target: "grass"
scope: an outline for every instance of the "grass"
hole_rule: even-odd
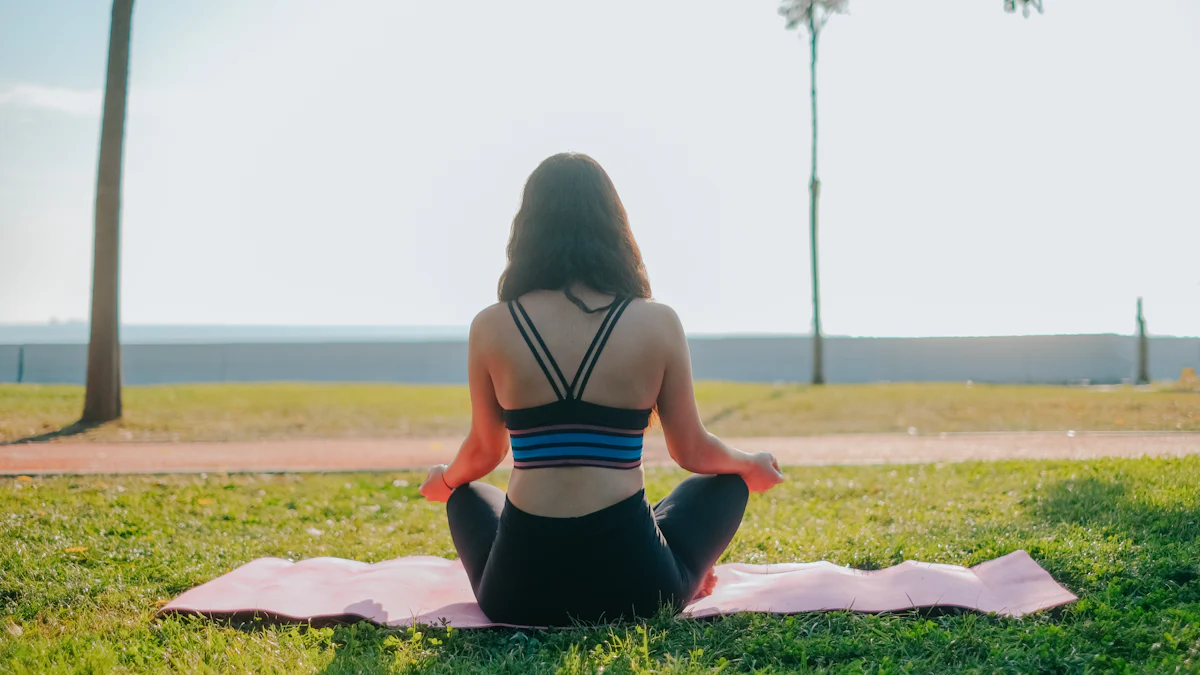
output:
[[[1072,606],[1016,619],[957,612],[865,616],[839,612],[793,616],[741,615],[713,620],[679,620],[664,616],[647,622],[549,632],[502,630],[386,629],[367,624],[320,629],[260,625],[227,626],[194,619],[153,620],[154,609],[173,595],[259,556],[299,558],[329,555],[376,561],[408,554],[454,555],[441,507],[417,497],[417,474],[144,476],[7,478],[0,482],[0,673],[215,672],[341,673],[426,672],[696,673],[701,672],[1010,672],[1200,672],[1200,456],[1170,460],[1119,460],[788,469],[789,482],[765,496],[755,496],[725,560],[761,562],[825,559],[862,568],[880,568],[908,559],[972,565],[1022,547],[1083,599]],[[659,469],[648,474],[651,497],[663,494],[683,474]]]
[[[710,430],[725,436],[775,436],[844,433],[903,432],[914,426],[921,433],[972,431],[1161,430],[1200,431],[1200,393],[1128,388],[1105,390],[1042,386],[998,386],[945,383],[804,386],[704,382],[697,384],[697,400]],[[233,384],[132,387],[125,389],[125,417],[121,422],[93,429],[74,437],[78,440],[112,441],[231,440],[364,437],[453,436],[464,434],[469,424],[469,400],[465,387],[416,385],[308,384]],[[0,385],[0,443],[53,432],[75,421],[82,407],[83,389],[75,385]]]

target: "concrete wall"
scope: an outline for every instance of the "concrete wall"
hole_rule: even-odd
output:
[[[20,347],[15,345],[0,345],[0,382],[17,382],[20,356]]]
[[[1200,374],[1200,339],[1190,338],[1155,338],[1151,340],[1149,352],[1149,367],[1153,379],[1177,379],[1182,368],[1188,366],[1195,368]],[[1131,363],[1136,364],[1136,352],[1130,356]]]
[[[181,382],[264,381],[286,380],[439,383],[460,383],[466,381],[466,342],[443,342],[439,343],[396,343],[137,345],[127,345],[122,348],[123,376],[126,384],[157,384]],[[86,370],[86,345],[25,345],[24,381],[42,383],[83,383]],[[18,370],[18,347],[0,346],[0,382],[15,382]]]
[[[961,381],[1058,384],[1082,380],[1112,384],[1135,375],[1136,343],[1132,337],[1111,335],[954,338],[831,338],[826,341],[826,376],[830,382],[917,381]],[[356,343],[202,344],[126,345],[123,349],[124,381],[130,385],[184,382],[259,381],[320,381],[462,383],[466,381],[466,342],[457,341],[415,343]],[[740,381],[805,381],[810,377],[811,341],[805,338],[774,337],[770,338],[697,338],[690,340],[695,378]],[[83,383],[86,367],[86,345],[25,345],[23,381],[41,383]],[[1176,379],[1184,366],[1200,367],[1200,338],[1151,338],[1150,365],[1153,379]],[[0,344],[0,382],[16,382],[21,347]]]
[[[826,378],[832,382],[917,381],[966,381],[1017,383],[1058,383],[1086,379],[1096,382],[1119,382],[1130,375],[1131,360],[1124,354],[1133,339],[1119,336],[1077,336],[954,338],[837,338],[826,340]],[[724,340],[692,340],[693,360],[697,378],[760,381],[803,381],[811,378],[811,341],[806,339],[748,338]]]

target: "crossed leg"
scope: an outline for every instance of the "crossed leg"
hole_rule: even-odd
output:
[[[716,581],[711,569],[730,543],[742,520],[748,499],[748,489],[743,479],[737,475],[692,475],[652,507],[656,522],[669,547],[684,571],[689,600],[695,597],[698,590],[703,595],[710,593]]]
[[[447,515],[452,539],[474,591],[478,597],[480,583],[498,531],[501,515],[506,499],[505,491],[489,484],[478,482],[472,482],[460,486],[453,491],[447,502]]]
[[[715,583],[712,568],[731,541],[741,522],[748,499],[748,490],[740,475],[693,475],[684,480],[669,494],[653,506],[654,520],[683,573],[686,589],[685,599],[690,600],[699,591],[706,595]],[[455,489],[447,503],[448,520],[453,541],[476,595],[499,528],[500,516],[506,500],[505,492],[486,483],[472,482]]]

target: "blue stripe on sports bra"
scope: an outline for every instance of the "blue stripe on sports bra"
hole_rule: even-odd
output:
[[[588,446],[562,446],[557,448],[525,451],[514,451],[514,460],[520,461],[527,460],[545,460],[563,457],[577,458],[579,457],[598,458],[626,461],[640,460],[642,448],[626,449],[622,450],[614,449],[597,448]]]
[[[513,435],[511,439],[513,449],[532,449],[574,444],[582,444],[621,448],[642,447],[642,437],[609,435],[592,432],[582,432],[578,431],[573,433],[563,433],[541,434],[533,436],[523,436]]]

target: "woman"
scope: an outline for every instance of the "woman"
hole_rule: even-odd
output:
[[[468,367],[472,412],[471,431],[451,464],[433,467],[420,491],[428,500],[445,501],[453,540],[483,612],[495,622],[543,626],[652,615],[665,605],[677,610],[716,584],[712,568],[740,525],[749,491],[764,492],[784,479],[772,455],[748,454],[729,447],[704,429],[695,404],[688,348],[680,321],[669,307],[653,302],[643,262],[615,187],[600,165],[586,155],[569,153],[549,157],[528,178],[507,248],[507,266],[499,282],[499,303],[482,311],[471,324]],[[685,470],[697,473],[652,507],[646,502],[641,458],[643,435],[656,409],[670,455]],[[499,466],[511,445],[515,459],[508,492],[477,481]]]

